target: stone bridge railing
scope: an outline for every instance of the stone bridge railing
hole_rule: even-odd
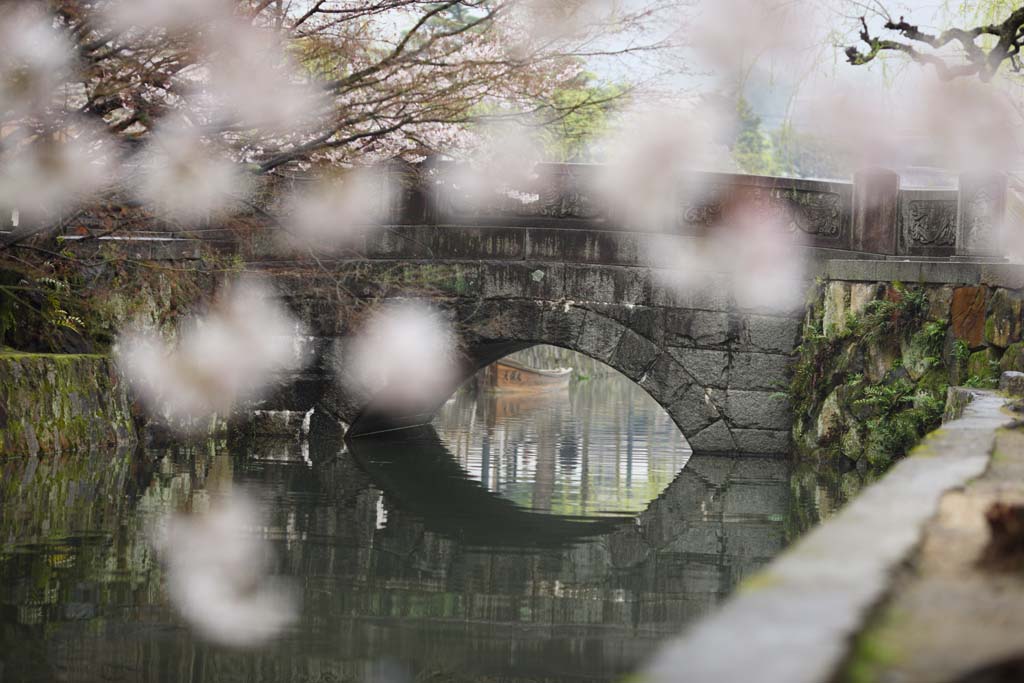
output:
[[[605,167],[593,164],[538,164],[534,175],[504,193],[490,192],[484,202],[470,202],[451,179],[454,164],[435,163],[431,166],[393,166],[391,171],[402,192],[380,194],[389,205],[381,207],[390,226],[402,226],[403,240],[378,235],[354,251],[372,258],[448,258],[448,254],[481,258],[541,258],[545,260],[588,260],[595,244],[598,262],[638,264],[635,245],[651,232],[697,238],[715,228],[732,205],[751,206],[785,226],[794,244],[813,248],[826,258],[862,257],[1002,259],[1003,231],[1011,228],[1007,210],[1008,178],[1005,174],[961,175],[958,189],[901,188],[898,174],[881,168],[857,172],[851,182],[831,181],[720,173],[694,173],[680,181],[663,220],[656,230],[639,230],[600,197],[599,186]],[[188,237],[243,252],[248,260],[262,260],[280,253],[275,241],[209,224],[182,231],[154,223],[153,232],[143,233],[153,244],[135,243],[141,251],[189,250]],[[546,254],[544,245],[520,245],[507,254],[494,252],[495,244],[466,252],[465,240],[452,248],[434,227],[467,228],[510,228],[504,238],[493,231],[469,239],[523,241],[522,229],[534,230],[540,241],[553,238],[561,247]],[[249,226],[266,223],[255,214]],[[159,238],[168,238],[177,244],[163,244]],[[590,243],[579,236],[590,233]]]
[[[660,232],[698,236],[713,228],[729,205],[741,202],[782,221],[796,244],[885,256],[937,258],[941,257],[1002,257],[999,236],[1005,222],[1007,179],[1003,174],[961,176],[958,190],[901,188],[899,175],[882,168],[856,173],[852,182],[845,182],[715,173],[695,173],[681,182],[673,202],[677,210]],[[403,224],[459,226],[511,226],[618,231],[628,230],[627,222],[599,199],[595,190],[603,167],[586,164],[540,164],[535,175],[505,194],[494,193],[484,205],[468,202],[452,182],[447,183],[444,164],[406,176],[404,196],[390,208],[392,223]],[[701,190],[688,191],[688,184]]]

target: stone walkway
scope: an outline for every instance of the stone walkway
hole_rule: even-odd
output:
[[[701,621],[675,641],[668,643],[638,679],[647,683],[705,682],[712,683],[823,683],[833,680],[849,656],[851,644],[868,623],[874,609],[890,592],[894,575],[914,553],[940,505],[955,491],[989,470],[997,480],[1024,482],[1024,449],[1018,444],[1008,444],[1020,458],[998,454],[997,461],[1014,471],[988,469],[998,430],[1012,423],[1012,416],[1003,409],[1006,399],[990,391],[960,390],[974,398],[969,403],[959,402],[964,414],[935,431],[879,481],[866,489],[835,516],[809,533],[792,548],[743,585],[717,613]],[[920,677],[906,680],[896,661],[874,643],[888,643],[888,634],[875,638],[874,631],[890,627],[907,641],[918,640],[899,618],[904,608],[896,607],[860,640],[860,647],[842,679],[901,681],[905,680],[940,681],[937,668],[920,672]],[[941,611],[941,615],[922,612],[920,629],[942,630],[947,627],[935,620],[955,622],[967,609],[942,593],[950,587],[938,586],[916,597],[916,607]],[[1024,626],[1024,586],[1021,582],[1021,607],[1011,606],[1012,617]],[[967,554],[958,551],[941,553],[948,564]],[[953,651],[956,637],[951,634],[941,647]],[[979,608],[974,614],[981,620],[993,612]],[[1024,629],[1013,627],[1024,645]],[[944,541],[936,536],[934,542],[940,550]]]
[[[924,540],[914,559],[898,575],[889,600],[879,610],[871,626],[860,637],[842,679],[854,683],[919,683],[1024,681],[1024,565],[996,570],[980,561],[991,538],[985,514],[993,503],[1024,504],[1024,428],[1001,430],[997,436],[993,456],[985,473],[962,489],[944,494],[937,516],[926,526]]]

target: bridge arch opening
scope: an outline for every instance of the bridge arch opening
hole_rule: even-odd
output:
[[[696,453],[782,454],[788,451],[790,420],[787,398],[783,392],[790,356],[761,350],[756,345],[774,339],[775,320],[755,320],[760,327],[745,332],[720,316],[697,310],[652,308],[515,299],[480,301],[449,311],[461,339],[461,373],[418,410],[398,415],[372,396],[359,397],[345,396],[343,390],[321,402],[327,413],[348,427],[345,439],[430,423],[447,398],[468,378],[487,365],[511,353],[542,344],[566,348],[604,363],[636,383],[667,412]]]
[[[639,384],[607,364],[579,352],[553,345],[539,344],[512,352],[476,370],[438,410],[431,426],[466,476],[523,509],[566,517],[630,516],[642,512],[672,481],[685,466],[693,450],[668,413]]]

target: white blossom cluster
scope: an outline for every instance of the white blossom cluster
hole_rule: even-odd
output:
[[[189,321],[181,327],[175,347],[169,346],[162,337],[144,329],[130,331],[122,335],[115,350],[119,365],[132,382],[134,387],[153,412],[167,417],[171,423],[187,429],[195,420],[217,414],[225,416],[238,404],[260,398],[282,375],[300,369],[302,357],[297,345],[302,337],[301,326],[284,306],[277,301],[273,290],[256,280],[248,279],[231,283],[207,313]]]
[[[298,600],[295,588],[287,581],[270,575],[272,550],[259,534],[263,525],[264,512],[252,497],[244,491],[233,490],[215,502],[212,508],[203,514],[166,516],[157,523],[151,534],[155,546],[166,567],[167,591],[175,608],[206,640],[230,647],[256,647],[273,638],[298,619]]]

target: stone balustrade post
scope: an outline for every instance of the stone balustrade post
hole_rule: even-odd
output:
[[[993,173],[964,173],[959,177],[958,216],[956,255],[962,257],[1000,258],[1005,256],[1005,246],[1004,239],[1007,199],[1007,176],[1003,173]]]
[[[854,173],[852,232],[851,246],[853,250],[885,255],[896,255],[898,240],[900,177],[895,172],[881,168],[869,168]]]

